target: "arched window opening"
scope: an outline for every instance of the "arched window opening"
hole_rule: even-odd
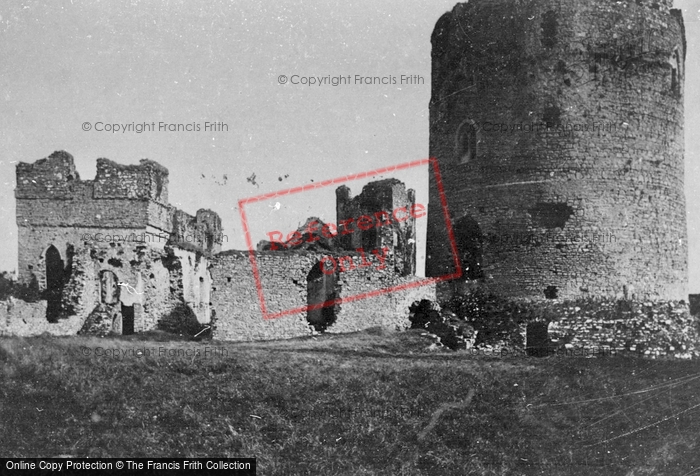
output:
[[[476,123],[472,120],[465,120],[458,128],[455,140],[455,154],[457,158],[457,162],[461,164],[467,163],[476,159],[480,139],[480,135]]]
[[[108,270],[104,270],[99,273],[100,295],[100,302],[106,304],[115,304],[119,301],[120,293],[118,278],[114,272]]]
[[[671,73],[670,82],[670,88],[673,93],[678,94],[680,93],[680,85],[682,72],[681,69],[681,64],[680,57],[678,49],[675,49],[673,53],[668,60],[670,68]]]

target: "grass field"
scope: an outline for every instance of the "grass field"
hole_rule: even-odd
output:
[[[429,350],[430,340],[419,331],[396,333],[374,330],[356,334],[249,344],[179,341],[162,334],[107,338],[72,337],[0,338],[0,455],[6,457],[45,457],[61,455],[84,457],[257,457],[259,474],[268,475],[675,475],[700,475],[700,366],[698,362],[658,361],[615,357],[599,358],[496,356]],[[472,389],[474,397],[466,404],[464,400]]]

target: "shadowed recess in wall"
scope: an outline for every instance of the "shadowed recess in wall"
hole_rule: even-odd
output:
[[[457,221],[454,227],[455,237],[462,268],[462,278],[470,280],[480,279],[484,277],[482,268],[483,252],[483,234],[477,222],[469,216],[465,216]]]
[[[41,299],[41,295],[36,277],[32,274],[30,284],[18,283],[13,280],[8,272],[4,271],[0,273],[0,301],[5,301],[12,297],[31,303],[39,301]]]
[[[185,303],[178,303],[173,309],[159,320],[157,328],[160,330],[189,337],[202,336],[204,331],[209,331],[209,326],[199,323],[196,315],[192,309]],[[133,322],[133,316],[128,314],[128,318]],[[211,332],[204,332],[209,339]],[[134,326],[130,322],[127,326]],[[134,313],[130,309],[126,311]]]
[[[544,357],[548,355],[550,343],[548,332],[548,326],[546,322],[532,322],[527,325],[526,332],[526,349],[527,355],[535,357]]]
[[[542,203],[542,202],[535,204],[537,205],[528,211],[538,225],[548,229],[558,228],[563,228],[568,220],[574,213],[573,209],[565,203]]]
[[[61,309],[61,298],[64,282],[64,263],[57,248],[52,245],[46,250],[46,285],[47,313],[46,315],[49,322],[56,322],[59,317]]]
[[[322,271],[322,263],[316,263],[307,276],[307,303],[309,307],[321,305],[326,302],[334,300],[337,296],[336,289],[337,278],[335,273],[327,274]],[[312,327],[318,332],[322,332],[332,325],[336,320],[336,311],[337,305],[326,305],[328,306],[313,309],[309,308],[307,312],[307,320]]]
[[[547,286],[544,290],[544,294],[547,299],[556,299],[558,296],[558,288],[555,286],[549,285],[551,286]]]

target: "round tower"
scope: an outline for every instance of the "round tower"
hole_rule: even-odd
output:
[[[463,277],[441,287],[455,292],[463,281],[480,280],[494,290],[515,297],[542,299],[590,296],[625,296],[646,299],[687,299],[687,237],[683,181],[684,165],[683,113],[685,38],[682,16],[669,0],[572,0],[475,0],[459,4],[439,19],[432,36],[432,94],[430,106],[430,156],[437,157]],[[431,175],[427,259],[427,276],[444,276],[456,270],[435,175]]]

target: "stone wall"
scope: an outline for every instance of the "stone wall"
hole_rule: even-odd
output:
[[[31,164],[20,162],[16,168],[17,180],[15,193],[16,199],[29,198],[72,199],[75,192],[74,188],[76,183],[80,182],[80,178],[74,164],[73,157],[65,151],[56,151],[48,157],[37,161]]]
[[[210,308],[211,302],[211,276],[208,270],[210,259],[202,254],[175,247],[172,247],[172,253],[179,259],[180,272],[176,275],[181,278],[181,288],[178,288],[177,296],[183,302],[194,312],[199,322],[203,324],[209,324],[211,317],[211,313]]]
[[[173,244],[202,249],[209,253],[216,253],[220,251],[223,237],[220,217],[214,211],[203,209],[198,210],[194,217],[178,209],[172,209],[168,222],[168,229],[173,231],[169,242]]]
[[[409,309],[414,302],[424,299],[435,300],[435,285],[430,284],[380,294],[341,304],[337,317],[337,321],[326,330],[331,333],[352,332],[376,326],[380,326],[398,330],[404,330],[410,328]],[[355,268],[346,272],[339,272],[341,293],[340,297],[345,298],[387,289],[397,286],[405,285],[423,279],[412,276],[404,276],[389,267],[382,269],[379,260],[374,256],[368,258],[372,265],[363,267],[363,258],[354,254],[352,257]]]
[[[19,281],[29,283],[35,278],[41,290],[46,289],[46,267],[45,258],[48,247],[52,245],[58,250],[65,265],[68,266],[74,249],[81,247],[110,248],[110,243],[137,244],[134,240],[143,235],[146,230],[131,228],[122,228],[100,229],[74,226],[70,227],[33,225],[18,227],[19,269]],[[153,243],[159,243],[155,239]],[[163,242],[160,247],[164,246]]]
[[[148,199],[167,204],[168,200],[168,170],[156,162],[143,158],[138,165],[123,165],[110,160],[102,158],[97,160],[97,171],[94,183],[94,199],[113,199],[117,198],[134,199]]]
[[[144,245],[134,245],[126,246],[116,243],[114,247],[90,249],[94,276],[98,276],[105,271],[113,272],[120,284],[118,299],[123,306],[133,306],[135,311],[134,332],[145,331],[174,324],[167,321],[171,313],[183,305],[188,307],[200,323],[205,324],[210,321],[208,288],[210,284],[208,270],[208,258],[202,254],[187,250],[166,246],[164,250],[157,250]],[[96,298],[93,302],[101,302],[98,294],[100,290],[99,280],[94,280],[91,289]],[[117,313],[121,315],[118,308]]]
[[[548,323],[549,338],[568,343],[569,348],[596,349],[599,353],[632,354],[655,358],[661,357],[692,358],[700,357],[698,320],[689,314],[688,305],[682,301],[671,301],[641,302],[629,300],[581,300],[577,302],[566,302],[555,306],[556,313]]]
[[[593,296],[636,297],[640,299],[687,299],[687,246],[683,170],[683,111],[685,40],[681,13],[669,10],[672,2],[587,0],[566,2],[542,1],[477,0],[459,4],[437,22],[432,39],[432,95],[430,109],[430,156],[437,157],[463,263],[495,290],[506,295],[536,299]],[[431,173],[427,258],[427,275],[440,276],[455,271],[439,199],[437,178]]]
[[[326,332],[351,332],[375,326],[381,326],[404,329],[410,326],[408,319],[409,307],[412,302],[422,299],[434,299],[434,286],[424,286],[355,300],[341,301],[365,292],[373,292],[417,279],[399,277],[390,266],[382,267],[378,257],[358,254],[336,255],[305,251],[276,252],[272,251],[260,251],[255,254],[268,314],[306,307],[308,302],[308,283],[314,269],[326,258],[323,268],[330,273],[334,268],[328,257],[333,255],[336,265],[335,305],[333,322],[327,327]],[[212,283],[212,336],[216,339],[246,341],[288,338],[311,335],[314,331],[307,320],[308,312],[304,310],[264,321],[248,251],[226,251],[214,257],[210,268]]]
[[[61,302],[61,317],[54,323],[47,321],[47,302],[27,303],[17,300],[10,304],[0,304],[5,309],[3,331],[8,334],[33,335],[45,332],[57,335],[81,333],[124,332],[123,308],[133,309],[133,332],[142,332],[173,324],[168,321],[172,312],[182,306],[189,307],[200,324],[206,324],[210,321],[208,259],[203,253],[168,246],[158,249],[143,243],[116,242],[84,244],[71,251],[71,273],[62,291]]]
[[[689,305],[684,301],[663,300],[651,301],[598,297],[590,297],[571,300],[544,300],[516,299],[494,294],[475,283],[470,283],[471,287],[455,294],[442,308],[447,316],[453,314],[477,330],[476,347],[486,349],[490,347],[508,348],[512,351],[519,352],[526,346],[529,354],[537,356],[556,355],[582,356],[627,355],[651,357],[700,358],[700,319],[689,314]]]

